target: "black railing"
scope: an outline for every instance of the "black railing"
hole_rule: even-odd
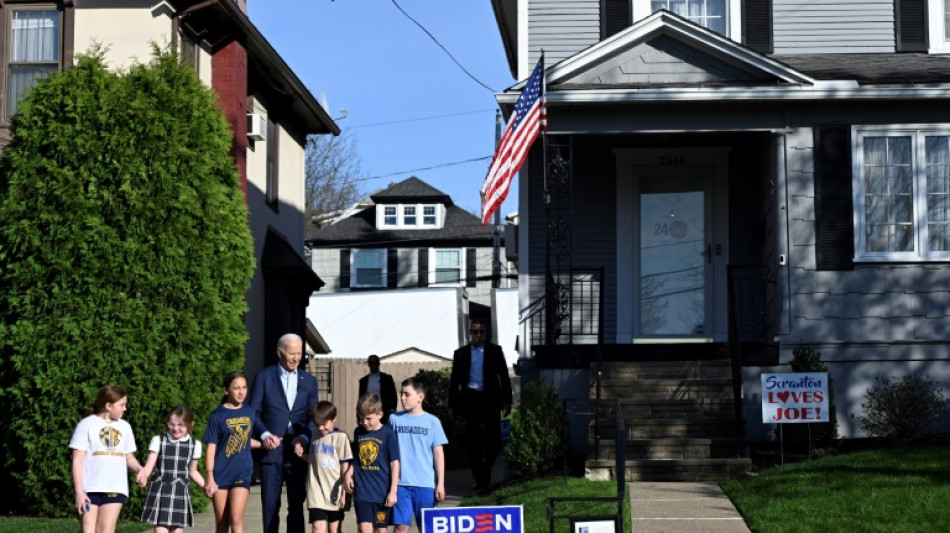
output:
[[[545,499],[549,525],[549,533],[554,533],[555,520],[578,518],[595,515],[599,518],[613,518],[622,529],[624,501],[626,497],[626,478],[625,474],[626,454],[626,440],[627,434],[619,399],[612,399],[605,402],[597,399],[589,400],[590,411],[586,413],[598,420],[604,416],[615,416],[616,432],[615,466],[616,496],[594,497],[555,497]],[[593,504],[603,502],[616,504],[616,513],[608,513],[592,512],[591,507],[586,505],[582,511],[568,510],[558,512],[558,504],[575,503],[584,503]]]
[[[545,294],[537,299],[519,312],[519,323],[521,331],[521,338],[527,339],[529,352],[532,345],[598,344],[603,342],[603,268],[596,269],[577,269],[561,272],[552,272],[547,280]]]

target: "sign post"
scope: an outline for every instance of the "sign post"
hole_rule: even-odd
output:
[[[765,373],[761,374],[762,408],[763,423],[773,424],[830,422],[828,386],[828,372],[815,372],[813,373]],[[784,448],[784,444],[780,437],[780,446]],[[784,449],[782,455],[784,463]],[[779,429],[781,436],[781,425]]]
[[[463,507],[422,509],[422,533],[474,533],[478,532],[491,533],[524,533],[523,514],[523,506],[492,506],[488,507]]]

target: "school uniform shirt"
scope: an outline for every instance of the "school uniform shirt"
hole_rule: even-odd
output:
[[[416,416],[404,411],[391,415],[389,422],[397,436],[400,456],[400,478],[398,484],[404,486],[436,488],[433,447],[438,446],[444,446],[448,441],[439,419],[430,413],[423,413]]]
[[[354,466],[354,501],[361,502],[384,503],[389,492],[391,476],[391,461],[400,460],[397,438],[391,426],[385,425],[374,431],[368,431],[361,426],[355,431],[353,444]]]
[[[253,473],[253,461],[250,444],[252,427],[256,416],[254,409],[243,405],[239,408],[233,409],[220,406],[211,413],[203,438],[204,442],[208,444],[212,443],[216,445],[213,474],[215,483],[221,487],[228,487],[239,481],[250,480]]]
[[[137,451],[131,426],[122,419],[109,421],[95,415],[90,415],[83,419],[76,427],[69,444],[69,448],[86,452],[82,476],[82,490],[86,493],[117,493],[129,496],[126,455]]]
[[[353,460],[351,445],[348,437],[344,432],[334,431],[323,436],[317,435],[309,443],[309,460],[307,490],[307,508],[312,509],[319,509],[333,511],[339,510],[340,496],[343,490],[343,482],[341,474],[343,464]]]

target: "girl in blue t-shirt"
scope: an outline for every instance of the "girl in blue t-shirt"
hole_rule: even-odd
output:
[[[254,409],[242,405],[248,392],[246,376],[241,372],[231,372],[225,376],[223,383],[225,396],[220,406],[211,413],[202,441],[207,442],[205,493],[212,498],[217,531],[244,533],[244,514],[253,472],[253,461],[250,449],[260,447],[260,442],[251,438],[255,417]]]

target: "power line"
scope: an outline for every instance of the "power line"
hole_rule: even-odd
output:
[[[391,0],[398,10],[410,20],[414,23],[432,39],[452,60],[455,64],[473,80],[480,85],[493,93],[497,92],[481,81],[467,70],[426,28],[407,13],[395,0]]]
[[[424,117],[409,119],[391,121],[385,122],[361,125],[351,126],[347,129],[357,129],[382,126],[393,125],[430,120],[475,114],[489,112],[493,112],[495,109],[483,109],[472,111],[462,112]]]
[[[385,178],[400,175],[422,171],[441,168],[491,159],[494,156],[485,156],[481,157],[475,158],[465,160],[418,168],[369,177],[357,179],[353,181],[366,181]]]

